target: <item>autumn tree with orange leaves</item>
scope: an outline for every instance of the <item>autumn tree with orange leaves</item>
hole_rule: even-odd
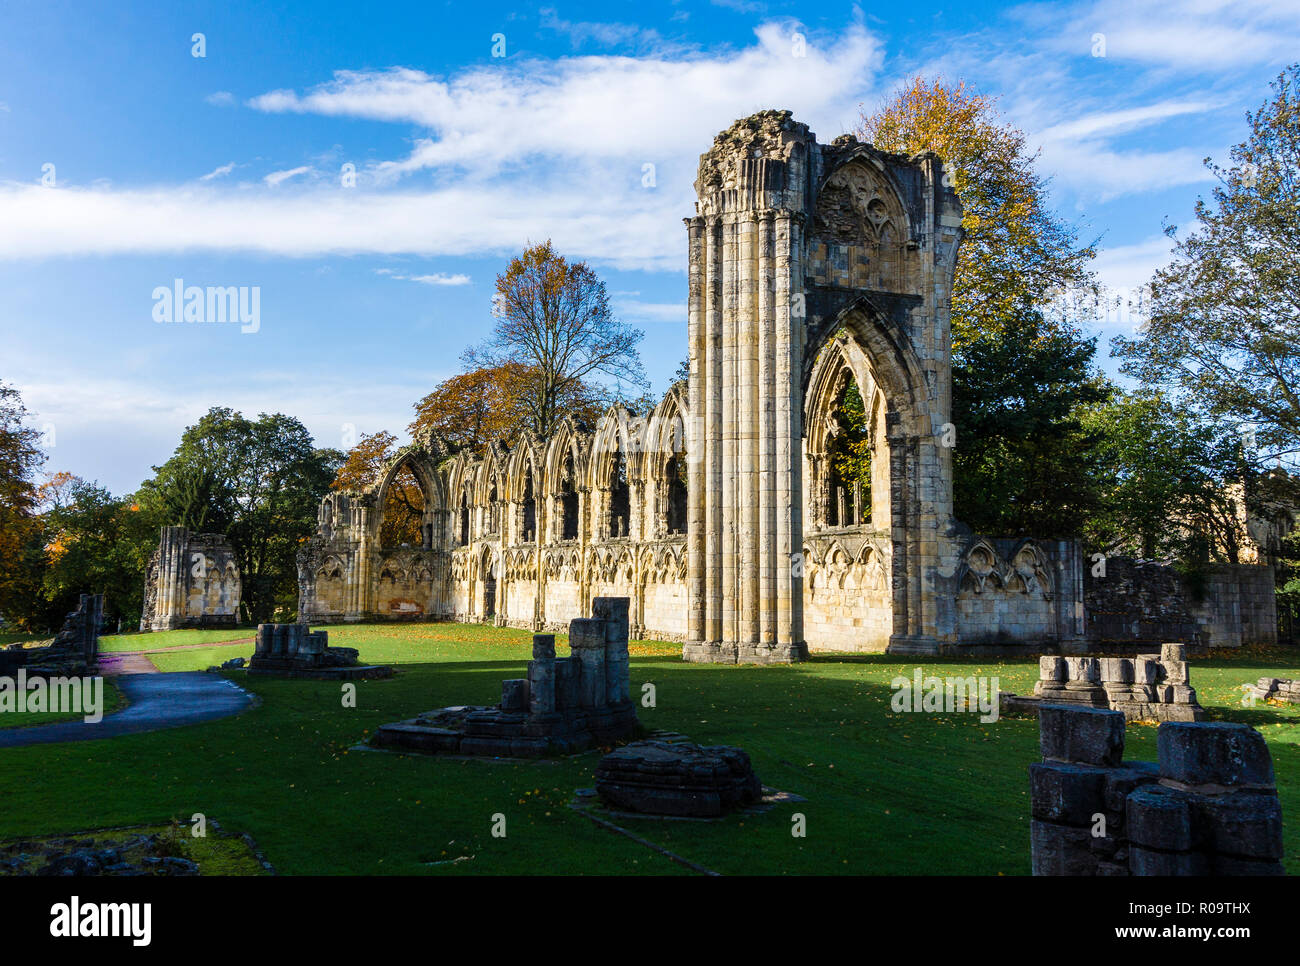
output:
[[[491,370],[506,367],[509,397],[517,407],[514,418],[543,438],[552,434],[560,419],[603,394],[594,381],[602,377],[618,386],[613,395],[649,387],[636,349],[645,334],[616,319],[603,282],[585,262],[570,262],[548,242],[532,246],[515,258],[497,278],[494,305],[495,326],[488,339],[462,356],[468,370]]]

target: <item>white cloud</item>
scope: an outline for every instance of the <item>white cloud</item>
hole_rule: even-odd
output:
[[[228,91],[218,91],[208,95],[204,98],[205,102],[211,105],[222,107],[234,106],[236,102],[234,95]]]
[[[219,166],[209,173],[200,176],[199,181],[210,181],[230,173],[236,166],[234,162]]]
[[[377,165],[377,174],[397,176],[432,167],[473,165],[478,170],[537,157],[652,161],[694,158],[731,121],[765,107],[788,107],[830,140],[856,119],[856,109],[883,57],[879,42],[862,27],[854,25],[827,46],[810,37],[805,57],[794,56],[793,25],[768,23],[756,30],[757,43],[738,52],[676,58],[591,56],[471,69],[446,81],[407,67],[379,72],[339,71],[332,81],[301,95],[291,90],[273,91],[249,100],[250,107],[267,112],[307,113],[418,124],[430,131],[405,160]]]
[[[496,255],[548,237],[566,253],[616,267],[679,270],[685,259],[681,218],[691,212],[696,161],[716,133],[755,110],[784,106],[828,140],[849,127],[883,57],[879,42],[859,25],[825,42],[809,33],[806,57],[794,56],[791,23],[760,26],[754,43],[740,50],[643,58],[588,56],[470,69],[443,79],[409,69],[337,73],[332,81],[305,93],[274,91],[248,102],[258,110],[362,118],[420,125],[431,133],[407,157],[375,166],[390,178],[378,190],[344,189],[324,178],[285,195],[270,189],[312,170],[309,165],[268,174],[261,186],[184,185],[108,190],[62,189],[1,185],[0,258],[197,250],[245,251],[293,256],[332,254]],[[413,180],[398,188],[394,178],[436,168],[436,187],[420,190]],[[656,164],[658,188],[640,186],[644,163]]]
[[[275,187],[287,180],[297,177],[312,170],[311,166],[301,166],[291,169],[278,171],[267,174],[263,180],[268,186]]]
[[[614,308],[617,314],[631,321],[672,323],[679,322],[684,324],[687,320],[687,306],[685,302],[675,303],[647,303],[632,299],[624,299],[614,298]]]
[[[470,276],[462,273],[451,274],[441,273],[418,275],[407,275],[397,274],[390,270],[378,268],[377,273],[389,276],[396,280],[410,281],[435,286],[461,286],[471,284],[472,280]]]
[[[1105,35],[1105,60],[1199,72],[1217,72],[1232,67],[1287,62],[1300,47],[1300,21],[1294,0],[1156,0],[1139,4],[1126,0],[1100,0],[1094,3],[1063,7],[1058,5],[1024,8],[1025,21],[1046,28],[1052,22],[1057,27],[1047,35],[1054,50],[1091,57],[1094,33]]]

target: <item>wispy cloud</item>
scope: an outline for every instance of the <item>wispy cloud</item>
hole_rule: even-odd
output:
[[[395,280],[410,281],[433,286],[462,286],[471,284],[472,280],[469,275],[461,273],[452,274],[440,273],[417,275],[398,274],[389,269],[377,269],[376,273],[388,276]]]
[[[210,181],[224,176],[230,173],[236,166],[234,162],[231,162],[218,167],[204,175],[200,176],[199,181]]]
[[[207,95],[204,99],[206,103],[214,106],[225,107],[234,106],[236,102],[234,95],[228,91],[218,91]]]
[[[291,169],[278,171],[267,174],[263,180],[268,186],[275,187],[286,181],[306,173],[312,170],[311,166],[301,166]]]

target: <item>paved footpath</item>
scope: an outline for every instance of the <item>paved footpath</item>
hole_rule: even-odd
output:
[[[129,703],[126,708],[108,715],[96,723],[73,720],[29,727],[0,729],[0,748],[105,738],[147,732],[219,719],[241,712],[250,705],[253,696],[223,676],[202,672],[122,674],[115,682]]]

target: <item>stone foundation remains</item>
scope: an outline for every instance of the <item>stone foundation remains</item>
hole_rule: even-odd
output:
[[[223,534],[192,534],[185,527],[164,527],[161,531],[159,546],[153,553],[146,571],[144,603],[140,631],[158,631],[182,628],[219,628],[236,627],[241,593],[241,581],[235,553]]]
[[[666,816],[715,817],[759,801],[763,788],[754,772],[748,755],[742,749],[726,746],[702,747],[698,745],[655,740],[631,743],[606,755],[599,763],[595,772],[596,790],[606,805],[618,809]]]
[[[502,702],[496,707],[457,706],[440,709],[408,720],[380,727],[371,740],[376,746],[421,752],[487,756],[532,757],[580,752],[600,741],[617,740],[635,732],[639,724],[629,695],[628,598],[595,598],[592,618],[572,620],[569,630],[571,656],[556,659],[554,634],[538,634],[533,636],[533,656],[525,678],[502,681]]]
[[[255,675],[336,680],[366,679],[392,676],[392,669],[385,666],[361,665],[358,660],[358,650],[351,648],[328,646],[328,631],[312,632],[306,624],[266,624],[258,625],[254,654],[249,663],[249,673]]]
[[[1034,698],[1007,696],[1002,703],[1010,710],[1029,710],[1034,702],[1080,705],[1122,712],[1127,721],[1200,721],[1204,713],[1190,684],[1185,645],[1164,643],[1160,653],[1130,657],[1076,657],[1044,656],[1040,658],[1040,679],[1035,685]]]
[[[1030,766],[1032,871],[1034,875],[1170,875],[1193,876],[1282,875],[1282,817],[1270,756],[1262,735],[1243,724],[1167,722],[1158,729],[1158,763],[1123,761],[1125,717],[1118,712],[1091,708],[1044,705],[1039,710],[1042,762]]]

